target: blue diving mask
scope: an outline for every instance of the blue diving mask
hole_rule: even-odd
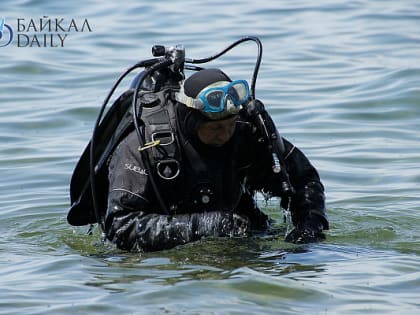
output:
[[[206,116],[212,119],[221,119],[228,116],[237,114],[241,108],[250,98],[250,90],[247,81],[243,80],[236,80],[231,82],[223,81],[216,82],[206,87],[199,92],[196,98],[188,97],[184,92],[182,88],[175,95],[176,100],[184,104],[189,107],[199,110]]]

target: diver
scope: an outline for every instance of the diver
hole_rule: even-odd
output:
[[[242,237],[269,229],[272,220],[257,207],[256,196],[260,193],[268,197],[281,197],[281,208],[289,209],[294,227],[285,237],[286,241],[296,243],[316,242],[325,238],[323,231],[329,228],[325,207],[324,189],[317,171],[303,153],[297,147],[279,135],[274,123],[261,102],[253,96],[257,67],[254,72],[254,80],[250,88],[246,80],[233,80],[220,69],[193,68],[197,71],[185,79],[182,66],[185,59],[182,49],[170,51],[170,58],[155,60],[147,60],[142,63],[148,70],[134,82],[134,98],[132,90],[122,95],[102,122],[106,126],[97,133],[104,139],[94,146],[94,136],[83,154],[72,177],[71,188],[72,207],[68,216],[69,223],[73,225],[99,224],[106,238],[121,249],[133,251],[156,251],[199,240],[204,237]],[[126,109],[130,102],[134,103],[132,111]],[[93,212],[92,209],[100,208],[101,212]],[[113,129],[107,126],[113,124],[118,127]],[[133,122],[132,116],[141,118]],[[89,159],[91,168],[87,167]]]
[[[271,169],[271,157],[254,124],[240,108],[249,98],[249,88],[247,82],[242,80],[233,81],[219,69],[205,69],[195,73],[185,80],[180,91],[175,94],[175,100],[171,101],[174,108],[177,138],[180,142],[179,165],[169,163],[161,169],[161,196],[168,205],[169,213],[164,213],[154,197],[149,179],[149,173],[138,151],[139,143],[135,131],[131,132],[117,147],[109,162],[109,195],[107,212],[105,216],[105,236],[121,249],[151,251],[165,249],[197,240],[206,236],[246,236],[253,231],[268,229],[269,218],[259,210],[254,200],[255,192],[260,191],[281,197],[282,193],[279,180]],[[288,242],[306,242],[317,241],[321,236],[322,230],[329,228],[325,213],[324,192],[318,173],[301,151],[284,139],[286,150],[284,159],[294,192],[290,199],[290,208],[295,229],[285,237]]]

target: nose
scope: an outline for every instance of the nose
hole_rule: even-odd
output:
[[[231,135],[229,131],[227,130],[223,130],[225,131],[219,131],[215,136],[217,144],[218,143],[222,144],[226,142],[230,139]]]
[[[220,126],[220,128],[214,133],[214,137],[218,143],[222,144],[227,142],[228,141],[229,141],[233,134],[233,129],[235,128],[229,125],[225,125],[227,126]]]

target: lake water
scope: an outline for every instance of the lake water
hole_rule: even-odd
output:
[[[416,0],[386,1],[298,1],[210,1],[206,4],[193,1],[105,1],[1,0],[1,16],[14,32],[14,41],[0,49],[0,314],[374,314],[419,314],[420,280],[420,2]],[[302,149],[318,169],[326,187],[327,205],[331,226],[324,243],[300,246],[288,244],[282,240],[282,216],[276,200],[261,206],[279,222],[279,235],[245,239],[209,239],[170,250],[147,254],[125,253],[100,244],[98,231],[88,237],[85,227],[75,228],[67,225],[66,216],[69,205],[69,180],[76,162],[89,139],[100,105],[119,74],[137,61],[151,57],[151,46],[155,44],[184,44],[187,57],[200,58],[212,55],[244,35],[258,35],[264,46],[263,61],[257,83],[257,95],[268,107],[282,135]],[[235,79],[251,77],[256,51],[255,45],[249,42],[210,65],[220,67]],[[29,47],[23,35],[32,36],[38,33],[56,36],[38,47]],[[47,28],[62,18],[67,32]],[[64,47],[56,47],[58,34],[65,35]],[[0,46],[9,38],[8,29],[4,26]],[[43,20],[41,33],[39,27],[39,19]],[[76,25],[68,29],[72,19]]]

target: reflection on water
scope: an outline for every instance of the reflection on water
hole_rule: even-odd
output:
[[[87,18],[93,31],[70,36],[64,48],[19,48],[15,46],[0,47],[0,151],[1,189],[0,234],[0,313],[50,314],[181,313],[193,314],[212,313],[285,314],[317,313],[322,314],[413,314],[419,309],[418,296],[420,262],[419,207],[418,185],[420,181],[419,154],[420,81],[418,21],[420,17],[420,3],[414,0],[392,2],[376,1],[343,2],[332,0],[315,3],[308,1],[239,1],[202,3],[185,0],[150,2],[126,1],[121,3],[89,1],[59,2],[48,0],[5,0],[4,13],[7,23],[15,23],[17,18],[63,17],[80,20]],[[305,152],[319,171],[325,185],[331,228],[324,243],[301,246],[287,244],[282,241],[286,228],[276,200],[262,207],[278,222],[272,234],[246,239],[208,239],[166,251],[144,254],[122,252],[101,242],[98,231],[89,237],[85,228],[72,228],[66,222],[66,212],[69,206],[68,187],[71,173],[90,136],[99,107],[112,84],[124,69],[142,59],[151,58],[150,49],[153,44],[185,44],[187,57],[200,58],[212,55],[243,35],[259,35],[264,45],[263,61],[257,82],[256,93],[270,111],[281,133]],[[247,44],[210,65],[221,67],[235,79],[250,78],[255,60],[256,46]]]

